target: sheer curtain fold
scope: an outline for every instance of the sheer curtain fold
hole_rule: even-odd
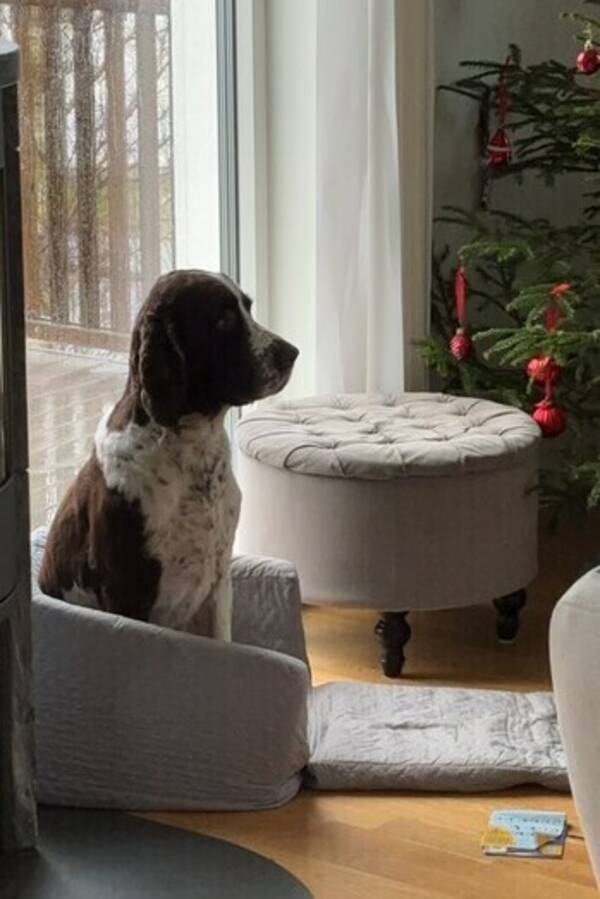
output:
[[[428,313],[431,199],[431,130],[433,80],[431,70],[431,0],[328,0],[317,5],[316,295],[316,383],[318,392],[417,389],[425,386],[424,370],[414,349],[414,341],[427,333]]]

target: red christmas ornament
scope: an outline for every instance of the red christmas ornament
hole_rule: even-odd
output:
[[[586,42],[584,49],[578,54],[576,62],[576,67],[579,73],[587,75],[595,74],[600,68],[600,56],[598,52],[591,42]]]
[[[455,275],[454,285],[455,303],[458,322],[459,326],[456,331],[450,342],[450,350],[454,358],[459,362],[465,362],[472,356],[474,348],[472,340],[468,332],[467,325],[467,303],[469,286],[466,271],[463,265],[459,265]]]
[[[553,304],[547,309],[545,316],[545,321],[546,329],[550,332],[556,331],[561,318],[561,311],[557,305]]]
[[[551,356],[532,358],[527,367],[527,374],[534,382],[545,384],[545,397],[534,406],[533,418],[541,429],[543,436],[547,438],[557,437],[567,429],[567,418],[565,412],[554,402],[554,388],[560,379],[562,373],[562,369]],[[557,285],[552,289],[548,307],[546,311],[545,320],[546,329],[551,333],[556,331],[562,317],[562,310],[560,306],[560,298],[571,290],[571,285],[567,281]]]
[[[454,286],[455,302],[457,317],[459,324],[463,329],[466,325],[467,319],[467,304],[469,285],[466,273],[466,268],[460,264],[455,273]]]
[[[450,342],[450,349],[453,356],[458,362],[465,362],[472,356],[474,348],[472,339],[465,329],[459,327]]]
[[[565,431],[567,427],[567,419],[563,410],[555,404],[552,396],[546,396],[542,401],[536,404],[533,418],[540,428],[544,437],[549,438],[553,438],[557,437]]]
[[[508,91],[506,79],[506,67],[511,64],[508,58],[501,75],[498,90],[497,106],[498,128],[489,141],[487,148],[488,154],[488,166],[493,169],[501,168],[509,164],[512,158],[512,145],[505,126],[508,112]]]
[[[570,292],[572,289],[571,283],[567,282],[562,282],[556,286],[552,289],[551,293],[553,297],[559,297],[566,293]]]
[[[500,127],[493,135],[488,144],[488,167],[495,169],[501,168],[509,164],[512,158],[512,148],[510,140],[504,127]]]
[[[562,373],[562,368],[552,357],[546,356],[544,357],[538,357],[531,359],[527,366],[527,374],[530,379],[539,384],[544,384],[548,382],[552,385],[556,385],[560,380]]]
[[[551,292],[551,299],[545,317],[545,324],[548,331],[553,333],[557,329],[562,317],[562,311],[560,307],[560,298],[565,294],[571,291],[572,287],[569,282],[563,282],[554,287]]]

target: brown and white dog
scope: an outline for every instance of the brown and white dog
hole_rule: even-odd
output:
[[[50,528],[40,576],[40,588],[49,595],[173,628],[213,634],[223,639],[231,639],[231,607],[230,562],[241,497],[230,464],[230,446],[223,424],[227,410],[277,393],[288,381],[299,350],[258,325],[250,315],[250,299],[226,276],[192,270],[171,272],[159,278],[140,311],[132,334],[128,379],[123,395],[98,427],[93,452],[66,495]]]

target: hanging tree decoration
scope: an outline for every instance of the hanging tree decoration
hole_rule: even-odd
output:
[[[466,362],[473,354],[473,343],[468,329],[467,318],[467,303],[469,286],[465,268],[461,263],[456,271],[454,283],[455,306],[458,323],[458,327],[450,342],[450,350],[454,358],[459,362]]]
[[[565,412],[555,403],[553,394],[554,390],[554,385],[547,378],[544,399],[536,404],[533,416],[534,421],[538,424],[544,437],[549,438],[557,437],[565,431],[567,427],[567,421]]]
[[[537,383],[545,385],[545,394],[543,399],[535,405],[533,418],[539,426],[544,437],[549,438],[557,437],[567,429],[567,420],[565,412],[556,403],[554,397],[554,390],[562,375],[562,368],[551,356],[532,358],[527,367],[527,372],[530,378]],[[557,330],[563,314],[560,303],[560,298],[571,290],[571,284],[564,282],[555,287],[551,292],[549,303],[545,316],[545,324],[548,332],[553,333]]]
[[[548,380],[554,386],[559,382],[562,375],[562,367],[550,356],[532,358],[527,367],[527,373],[530,379],[539,384],[545,384]]]
[[[600,56],[594,42],[594,38],[592,26],[589,22],[586,26],[585,35],[586,39],[584,44],[584,48],[578,55],[576,61],[576,67],[578,72],[582,74],[589,75],[595,74],[600,68]]]
[[[573,286],[568,282],[562,282],[553,288],[550,294],[550,299],[545,318],[545,323],[547,330],[551,333],[556,331],[563,316],[561,304],[561,297],[565,294],[570,292]]]
[[[506,122],[508,111],[508,88],[506,76],[506,71],[511,59],[507,59],[501,74],[498,89],[497,116],[498,120],[498,127],[490,139],[487,147],[488,153],[487,164],[490,169],[501,169],[508,165],[512,158],[512,145],[506,129]]]
[[[583,51],[578,54],[576,62],[576,66],[579,73],[587,75],[595,74],[600,68],[600,55],[591,42],[586,41]]]

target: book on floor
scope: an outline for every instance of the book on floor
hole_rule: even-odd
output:
[[[487,827],[481,839],[481,847],[486,855],[546,858],[562,858],[568,828],[566,814],[558,812],[543,812],[531,810],[508,809],[495,811],[490,816]]]

